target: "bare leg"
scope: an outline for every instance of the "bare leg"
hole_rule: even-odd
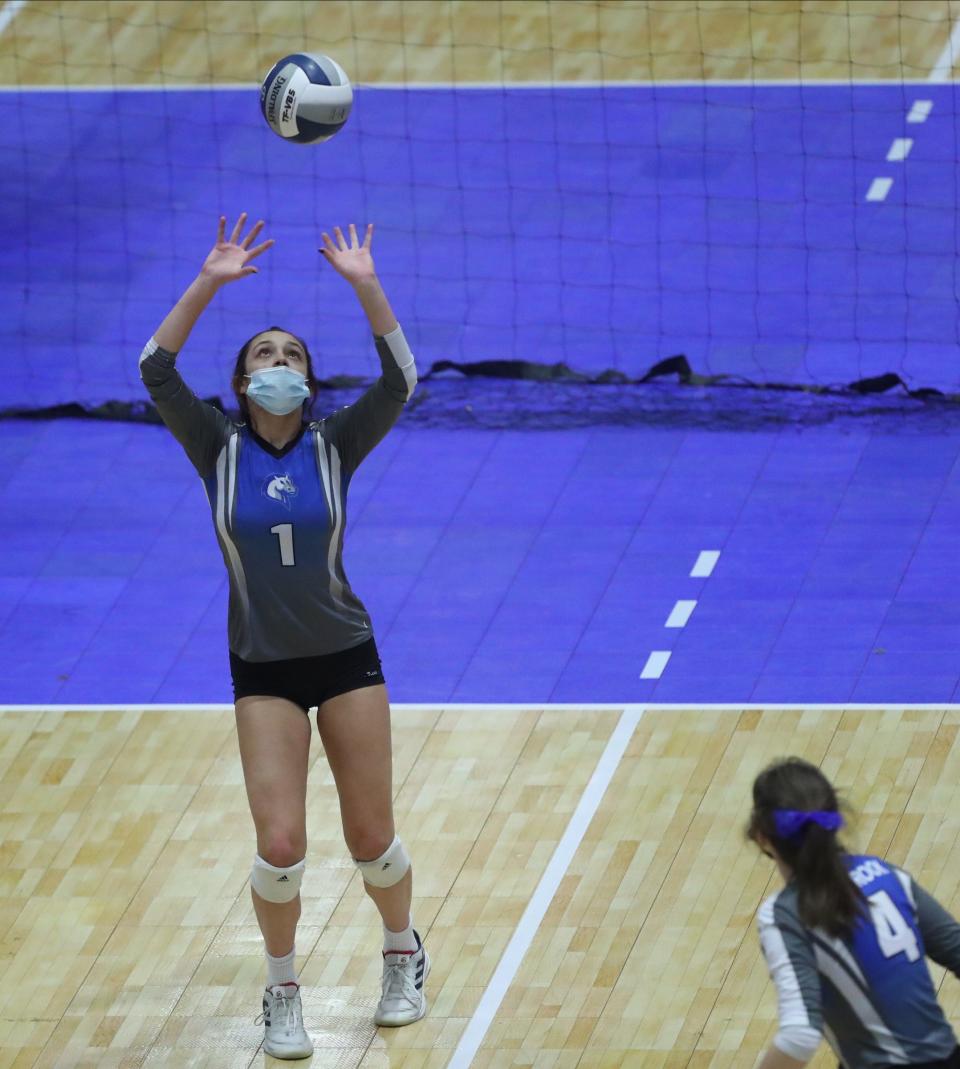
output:
[[[240,699],[236,704],[237,729],[247,794],[256,829],[257,853],[270,864],[284,869],[304,859],[306,851],[306,790],[311,728],[309,719],[297,705],[281,698],[253,696]],[[300,895],[286,903],[266,902],[251,888],[252,899],[268,955],[282,958],[294,948],[296,927],[301,913]]]
[[[345,841],[352,856],[360,860],[375,860],[389,847],[395,835],[392,805],[392,763],[390,717],[386,688],[380,685],[356,690],[325,702],[318,712],[318,727],[339,795]],[[363,884],[389,930],[401,932],[409,925],[412,888],[412,868],[396,885],[385,888]]]

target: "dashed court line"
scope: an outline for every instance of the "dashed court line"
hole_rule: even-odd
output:
[[[887,153],[886,160],[892,162],[900,162],[906,159],[913,145],[913,139],[909,138],[895,138],[892,143],[890,148]]]
[[[885,200],[893,184],[893,179],[888,177],[874,178],[865,198],[869,202],[879,202]]]
[[[679,599],[675,603],[663,626],[667,629],[681,629],[686,626],[698,603],[696,599]],[[639,679],[660,679],[671,658],[671,650],[653,650],[649,654],[640,674]],[[702,550],[699,554],[689,574],[691,578],[708,578],[712,573],[720,557],[720,550]]]
[[[714,550],[705,550],[700,552],[693,568],[690,573],[690,577],[695,578],[706,578],[710,576],[720,556],[720,551]]]
[[[661,676],[671,656],[671,651],[652,651],[649,655],[643,669],[640,674],[640,679],[659,679]]]
[[[678,600],[674,606],[664,626],[667,628],[683,628],[687,623],[697,604],[697,600]]]
[[[952,27],[948,40],[938,57],[928,77],[928,83],[940,84],[950,81],[954,67],[960,59],[960,19]],[[893,179],[888,177],[873,178],[866,195],[867,202],[881,202],[885,200],[893,184]],[[933,100],[915,100],[906,118],[906,123],[924,123],[933,109]],[[913,145],[912,138],[895,138],[885,160],[892,162],[903,162],[907,157]]]

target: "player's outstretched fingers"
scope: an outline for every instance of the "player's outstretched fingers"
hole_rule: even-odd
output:
[[[359,249],[359,244],[357,231],[354,223],[349,224],[350,245],[351,249]]]
[[[369,223],[366,228],[365,236],[363,244],[364,248],[368,249],[371,248],[374,225],[375,224]]]
[[[224,216],[220,216],[219,220],[216,245],[223,244],[225,240],[225,226],[226,220]]]
[[[334,233],[337,240],[337,245],[340,251],[346,251],[348,247],[340,226],[336,226],[334,229]]]
[[[328,258],[330,254],[335,254],[337,250],[330,236],[327,232],[322,232],[322,247],[317,250],[327,258]]]
[[[236,244],[243,229],[247,216],[247,212],[242,212],[232,232],[230,239],[230,244]]]
[[[275,244],[275,239],[268,239],[259,245],[249,250],[244,263],[247,264],[253,259],[260,255]]]
[[[253,241],[265,225],[263,220],[259,220],[253,227],[241,244],[241,247],[248,250]]]

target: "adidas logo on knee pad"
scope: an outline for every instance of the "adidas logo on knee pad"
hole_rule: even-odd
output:
[[[393,886],[401,880],[410,868],[410,860],[400,839],[397,835],[391,844],[380,857],[369,861],[354,860],[365,882],[370,885],[383,888]]]
[[[272,866],[258,855],[255,858],[251,875],[251,885],[259,897],[268,902],[283,903],[293,900],[299,894],[305,865],[305,859],[294,865],[284,868]]]

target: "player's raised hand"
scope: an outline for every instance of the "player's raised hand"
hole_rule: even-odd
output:
[[[206,259],[201,270],[202,275],[219,284],[228,282],[259,272],[256,267],[250,266],[251,262],[274,244],[274,239],[269,239],[254,247],[253,243],[264,227],[263,220],[258,221],[241,241],[241,236],[246,223],[247,213],[243,212],[239,217],[228,240],[225,230],[227,218],[220,216],[216,243]]]
[[[367,225],[363,242],[359,242],[356,227],[351,223],[348,228],[350,239],[348,243],[339,227],[334,228],[335,242],[326,231],[322,233],[323,246],[319,251],[337,272],[353,284],[377,277],[371,251],[373,228],[373,223]]]

